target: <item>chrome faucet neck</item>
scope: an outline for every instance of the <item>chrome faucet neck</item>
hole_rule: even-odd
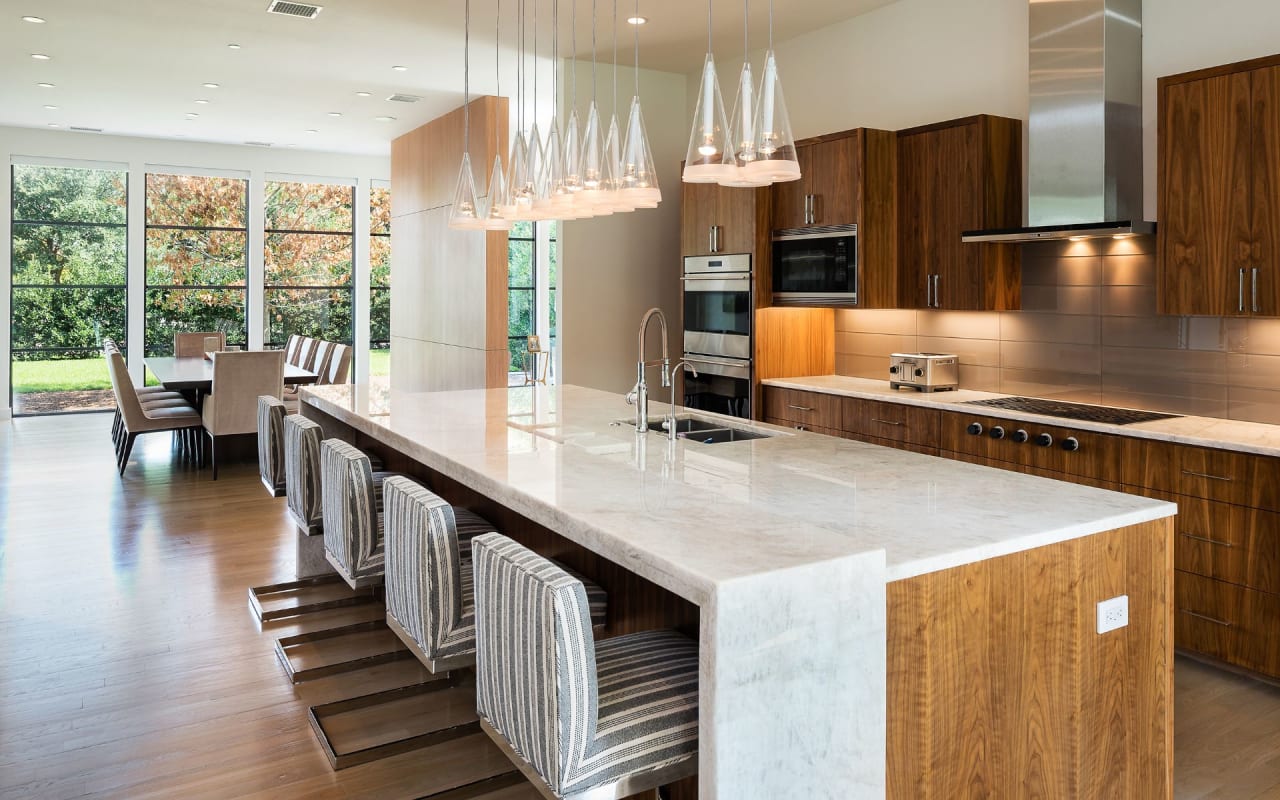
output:
[[[640,432],[648,432],[648,391],[645,373],[649,366],[661,366],[660,385],[665,388],[669,385],[668,329],[665,315],[660,308],[655,307],[647,311],[643,316],[639,326],[638,339],[637,382],[627,400],[636,404],[636,429]],[[645,358],[645,348],[648,325],[655,316],[659,321],[661,333],[662,357],[660,362],[648,362]]]

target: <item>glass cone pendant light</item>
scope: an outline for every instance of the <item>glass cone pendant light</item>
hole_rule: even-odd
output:
[[[801,174],[776,62],[776,57],[772,47],[773,5],[770,0],[769,48],[766,55],[758,103],[753,125],[755,160],[743,167],[749,177],[767,179],[772,182],[785,182],[799,179]]]
[[[482,205],[476,187],[469,154],[469,26],[470,16],[469,12],[470,0],[466,0],[465,9],[464,75],[464,149],[448,225],[454,229],[478,230],[483,228],[486,212]]]
[[[711,36],[711,4],[709,0],[708,5],[708,50],[704,65],[682,180],[691,183],[713,183],[733,178],[737,168],[729,146],[730,130],[726,116],[712,51]]]
[[[550,209],[562,207],[569,196],[564,184],[563,159],[563,149],[557,120],[553,115],[543,150],[543,182],[544,192],[542,196],[546,202],[546,207]]]
[[[765,178],[757,177],[748,172],[747,166],[756,160],[754,128],[754,86],[750,62],[745,62],[742,69],[732,117],[732,132],[730,140],[735,167],[733,175],[719,181],[721,185],[732,187],[756,187],[769,185],[770,181]]]
[[[542,195],[541,190],[544,169],[543,146],[538,126],[535,120],[527,139],[528,152],[527,161],[529,208],[534,208],[537,201]]]
[[[607,203],[607,183],[605,150],[598,109],[594,99],[589,108],[583,136],[582,166],[583,188],[578,201],[594,210],[599,215],[605,215],[612,212]]]
[[[525,219],[523,215],[532,204],[532,183],[529,179],[528,168],[528,148],[524,133],[519,132],[514,143],[509,161],[508,184],[510,200],[510,205],[503,209],[505,215],[512,220]]]
[[[644,124],[639,97],[635,96],[632,102],[629,114],[627,137],[623,152],[623,196],[636,208],[655,208],[662,200],[653,158]]]
[[[609,177],[605,183],[606,201],[615,212],[631,211],[635,209],[630,200],[623,191],[625,187],[622,177],[622,156],[623,144],[621,131],[616,114],[611,117],[608,133],[605,140],[605,159]]]
[[[510,201],[508,189],[503,170],[501,155],[495,155],[488,188],[487,205],[487,213],[484,218],[483,226],[484,230],[510,230],[511,223],[502,209],[509,207]]]

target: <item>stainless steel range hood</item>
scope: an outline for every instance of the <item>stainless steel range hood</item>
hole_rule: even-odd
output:
[[[1142,43],[1142,0],[1030,0],[1029,31],[1030,101],[1028,128],[1028,227],[964,232],[965,242],[1021,242],[1151,233],[1153,225],[1142,220],[1142,124],[1141,101]]]

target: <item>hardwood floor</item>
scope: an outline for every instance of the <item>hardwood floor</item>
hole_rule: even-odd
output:
[[[217,482],[171,458],[167,435],[144,436],[123,479],[114,474],[107,414],[0,421],[0,798],[284,798],[423,797],[468,777],[482,778],[510,768],[481,734],[441,745],[427,768],[419,751],[333,772],[308,726],[306,707],[349,696],[350,676],[336,676],[291,686],[273,655],[274,638],[368,618],[368,608],[337,609],[316,620],[267,623],[260,633],[247,606],[246,587],[292,578],[293,544],[282,501],[268,497],[251,463],[221,469]],[[1280,688],[1179,658],[1175,678],[1175,798],[1250,800],[1280,797]],[[373,692],[412,683],[423,674],[413,661],[397,661],[360,672],[361,689]],[[527,785],[482,794],[484,800],[533,800],[536,796]]]

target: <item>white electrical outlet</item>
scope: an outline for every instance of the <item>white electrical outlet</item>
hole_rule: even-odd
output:
[[[1129,614],[1129,601],[1126,594],[1097,603],[1097,634],[1103,634],[1127,626]]]

